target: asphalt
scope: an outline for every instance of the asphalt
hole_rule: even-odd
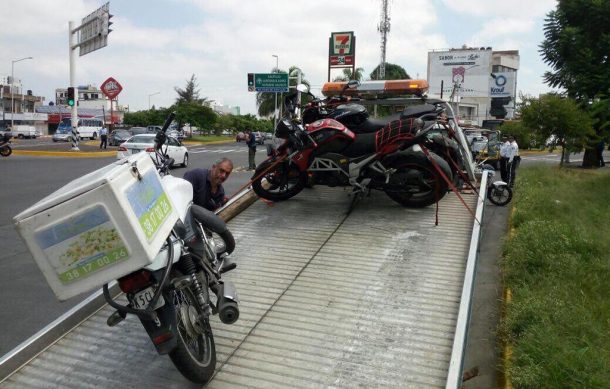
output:
[[[508,217],[511,206],[499,207],[488,202],[484,216],[483,229],[479,250],[479,254],[466,352],[463,369],[468,380],[464,382],[462,388],[467,389],[484,389],[502,386],[501,363],[501,352],[496,337],[496,332],[500,316],[503,290],[499,265],[501,254],[502,245],[507,235],[508,223]],[[43,145],[35,145],[30,142],[22,142],[15,140],[14,154],[19,155],[71,157],[104,157],[116,155],[117,146],[109,146],[104,150],[99,148],[99,140],[79,142],[79,151],[73,151],[71,143],[62,142],[54,143],[49,142]]]

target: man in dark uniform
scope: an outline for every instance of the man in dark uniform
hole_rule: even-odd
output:
[[[248,150],[249,170],[254,170],[256,167],[255,161],[256,145],[256,138],[254,134],[250,129],[246,130],[247,142]]]
[[[233,164],[231,160],[227,158],[221,158],[214,163],[210,169],[197,168],[186,172],[183,178],[188,181],[193,185],[193,203],[209,210],[213,211],[225,204],[228,199],[226,196],[222,183],[224,183],[231,173],[233,168]]]

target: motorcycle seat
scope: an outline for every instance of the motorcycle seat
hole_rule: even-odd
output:
[[[416,104],[418,105],[413,105],[406,108],[402,111],[400,115],[400,119],[413,118],[419,117],[423,115],[428,113],[432,113],[436,111],[436,107],[431,104]]]
[[[399,113],[395,114],[382,118],[378,119],[374,119],[368,118],[358,126],[354,128],[348,128],[353,132],[357,134],[375,133],[375,132],[384,127],[389,123],[396,120],[400,120],[401,114]]]

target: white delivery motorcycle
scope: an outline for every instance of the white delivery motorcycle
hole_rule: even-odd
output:
[[[117,310],[106,320],[109,327],[118,324],[129,314],[137,315],[160,355],[168,354],[176,367],[187,379],[200,384],[208,382],[214,373],[216,361],[215,345],[209,317],[216,313],[224,324],[233,324],[239,317],[238,301],[235,289],[231,282],[222,280],[221,275],[237,266],[226,257],[234,250],[235,242],[225,223],[214,213],[192,203],[193,192],[191,184],[187,181],[170,175],[169,170],[173,160],[166,155],[163,149],[166,139],[165,133],[173,118],[172,113],[155,138],[155,162],[165,187],[179,213],[179,219],[153,263],[118,279],[118,284],[127,297],[128,305],[121,305],[110,296],[107,283],[102,287],[107,302]]]

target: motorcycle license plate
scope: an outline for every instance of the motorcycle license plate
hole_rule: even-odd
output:
[[[154,296],[155,290],[153,287],[149,287],[133,295],[131,301],[135,309],[146,309]],[[155,310],[165,305],[164,297],[160,295],[156,305],[154,308]]]
[[[142,151],[141,149],[132,149],[132,154],[136,154]]]

